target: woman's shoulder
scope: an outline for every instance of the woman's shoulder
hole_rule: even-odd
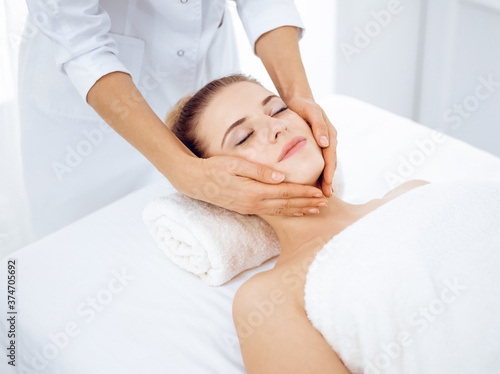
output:
[[[294,308],[293,299],[282,290],[277,283],[273,271],[259,273],[250,278],[241,285],[234,296],[232,308],[232,317],[237,331],[243,330],[266,329],[275,319],[278,314],[286,320],[286,316],[297,315],[298,309]],[[252,319],[252,327],[248,325]]]
[[[233,300],[233,314],[235,310],[235,307],[244,309],[253,308],[256,304],[261,303],[273,308],[286,309],[299,312],[304,311],[303,302],[302,302],[305,274],[298,274],[298,266],[293,267],[294,262],[285,266],[258,273],[253,276],[243,283],[237,291]]]
[[[391,190],[385,194],[382,198],[382,199],[387,200],[391,200],[413,189],[430,183],[430,182],[424,180],[418,179],[413,179],[415,180],[410,180]]]
[[[254,275],[242,284],[237,291],[233,301],[233,305],[236,303],[242,304],[248,301],[266,299],[264,298],[272,299],[279,299],[282,294],[282,289],[279,287],[277,273],[275,270],[271,269],[266,271],[260,272]]]
[[[316,373],[323,372],[348,373],[341,360],[317,330],[313,327],[304,311],[296,307],[292,298],[280,284],[279,273],[273,270],[260,273],[247,280],[238,290],[233,303],[233,321],[237,332],[244,363],[248,373],[275,373],[278,367],[284,372],[296,372],[302,368],[307,367]]]

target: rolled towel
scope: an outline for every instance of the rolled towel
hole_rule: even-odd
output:
[[[280,244],[274,230],[263,220],[257,216],[251,215],[243,215],[175,192],[154,200],[146,206],[143,212],[143,220],[159,247],[173,263],[194,274],[210,286],[219,286],[227,282],[240,273],[246,270],[260,265],[264,262],[280,254]],[[333,184],[336,195],[342,194],[344,185],[341,171],[337,166]]]

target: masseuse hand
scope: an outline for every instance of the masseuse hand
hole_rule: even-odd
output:
[[[192,157],[193,162],[190,169],[197,181],[197,185],[191,185],[182,191],[194,198],[210,202],[241,214],[254,214],[294,216],[306,214],[313,214],[318,212],[320,208],[319,204],[328,202],[319,189],[311,186],[289,183],[279,183],[285,178],[280,173],[266,166],[250,162],[240,157],[226,156],[214,156],[206,159]]]
[[[317,144],[322,147],[325,166],[321,179],[321,187],[324,195],[330,197],[333,177],[336,167],[337,132],[328,119],[326,115],[319,105],[315,103],[303,66],[299,49],[297,27],[285,26],[270,31],[262,35],[255,44],[255,51],[262,61],[281,97],[289,108],[300,116],[310,125]],[[328,142],[326,146],[321,143],[321,137],[326,137]]]
[[[337,157],[336,153],[337,141],[337,132],[329,120],[322,108],[311,98],[299,97],[294,97],[288,101],[287,106],[293,111],[299,115],[311,126],[313,134],[318,144],[322,148],[325,165],[321,178],[321,185],[323,193],[326,197],[331,197],[331,192],[333,176],[337,166]]]

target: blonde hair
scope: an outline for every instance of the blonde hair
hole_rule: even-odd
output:
[[[235,74],[214,80],[209,83],[192,95],[185,96],[179,100],[169,112],[165,119],[165,124],[177,137],[180,141],[198,157],[202,158],[206,158],[208,145],[201,142],[197,135],[197,128],[201,115],[215,95],[223,88],[238,82],[249,82],[261,85],[258,81],[251,77],[239,74]]]
[[[175,125],[178,121],[181,114],[181,112],[186,103],[194,96],[192,95],[187,95],[179,100],[170,110],[167,114],[165,119],[165,123],[167,127],[171,130],[172,130]]]

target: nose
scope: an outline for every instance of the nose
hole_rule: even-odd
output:
[[[277,118],[272,118],[270,119],[271,123],[270,125],[271,130],[269,134],[269,140],[272,144],[273,143],[277,142],[278,138],[278,135],[281,134],[281,135],[287,131],[287,122],[281,119]]]

